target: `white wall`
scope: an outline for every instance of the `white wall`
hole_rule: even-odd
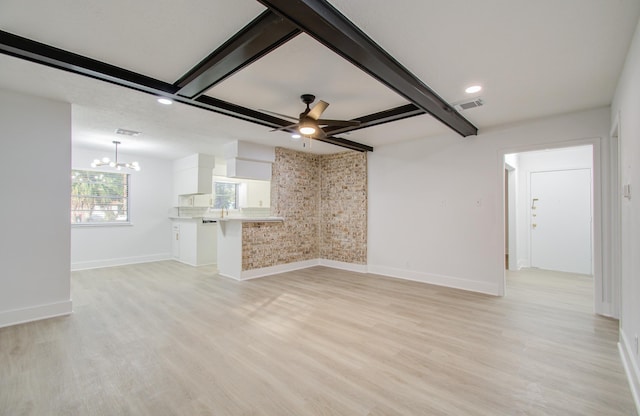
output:
[[[576,147],[519,153],[515,155],[518,159],[516,174],[518,183],[517,210],[517,251],[518,268],[531,267],[530,250],[530,239],[531,235],[530,220],[530,177],[532,172],[538,172],[558,170],[581,169],[593,169],[593,152],[591,146],[579,146]]]
[[[640,255],[640,184],[640,22],[634,36],[617,88],[611,108],[611,117],[614,124],[619,117],[620,159],[620,173],[621,185],[630,184],[632,192],[631,199],[621,198],[621,237],[622,241],[621,260],[621,275],[620,346],[622,355],[631,383],[636,405],[640,410],[640,357],[638,349],[637,338],[640,334]]]
[[[608,107],[481,131],[477,137],[462,138],[452,133],[443,136],[378,147],[369,156],[369,194],[368,265],[371,272],[498,295],[502,293],[504,269],[503,154],[529,150],[538,146],[579,143],[608,135],[610,120]]]
[[[70,184],[71,108],[69,104],[0,90],[0,189],[3,195],[0,207],[0,327],[43,318],[71,313],[69,248],[70,244]]]
[[[130,156],[120,150],[127,144],[123,142],[119,150],[119,159],[126,161],[137,160],[141,166],[141,171],[130,171],[130,213],[132,225],[106,226],[73,226],[71,230],[71,266],[73,270],[162,260],[171,258],[171,223],[168,217],[168,210],[174,199],[173,190],[172,161],[138,156]],[[74,147],[72,154],[72,166],[76,169],[99,170],[91,168],[90,164],[93,159],[105,156],[112,157],[112,152]]]

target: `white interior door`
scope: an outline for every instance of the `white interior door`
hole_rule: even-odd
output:
[[[591,169],[586,169],[531,172],[531,266],[543,269],[586,274],[592,274],[591,180]]]

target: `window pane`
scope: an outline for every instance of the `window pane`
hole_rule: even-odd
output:
[[[219,209],[223,208],[232,209],[237,209],[238,203],[238,183],[215,182],[214,187],[215,196],[214,201],[214,208]]]
[[[124,223],[129,222],[128,195],[128,188],[129,174],[112,173],[78,170],[72,170],[71,220],[74,224],[91,223]]]

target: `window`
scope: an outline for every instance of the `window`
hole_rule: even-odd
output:
[[[214,187],[215,198],[214,201],[214,207],[212,208],[219,209],[223,208],[232,209],[238,209],[238,183],[220,182],[215,182]]]
[[[72,170],[71,220],[71,224],[88,224],[129,223],[129,200],[128,196],[129,180],[129,174],[113,173],[79,170]]]

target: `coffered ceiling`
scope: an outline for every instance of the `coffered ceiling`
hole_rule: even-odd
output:
[[[270,130],[289,121],[270,112],[296,117],[304,108],[299,95],[310,92],[330,104],[322,118],[384,120],[378,113],[400,108],[395,121],[332,135],[344,143],[355,143],[374,148],[412,139],[428,140],[430,136],[451,132],[453,141],[461,139],[462,135],[424,111],[425,101],[416,100],[414,92],[426,86],[447,105],[479,96],[485,105],[453,114],[480,131],[470,139],[482,140],[482,130],[497,125],[609,105],[640,11],[638,0],[542,0],[534,2],[522,0],[451,0],[351,1],[347,0],[315,1],[189,0],[90,1],[0,0],[0,45],[0,88],[39,95],[69,102],[73,105],[73,142],[81,147],[110,148],[117,127],[143,132],[136,138],[122,138],[121,151],[174,159],[194,152],[221,154],[222,144],[237,139],[321,153],[345,151],[343,147],[316,141],[303,147],[286,132]],[[204,91],[198,104],[169,93],[179,100],[170,106],[159,105],[154,98],[164,86],[174,86],[179,93],[186,74],[216,50],[224,50],[227,41],[264,14],[272,14],[296,31],[263,55],[251,57],[249,53],[256,40],[252,37],[239,48],[227,48],[226,52],[236,54],[223,63],[247,62],[240,68]],[[114,72],[91,77],[35,62],[48,60],[15,49],[9,41],[14,36],[62,50],[69,56],[80,56],[127,71],[162,88],[138,88],[109,78]],[[334,9],[413,78],[414,88],[397,90],[398,82],[371,73],[369,51],[349,50],[350,34],[339,23],[335,27],[346,37],[329,43],[321,32],[332,22],[310,17],[317,10]],[[482,84],[483,91],[468,96],[463,90],[471,84]],[[276,36],[272,25],[267,35]]]

